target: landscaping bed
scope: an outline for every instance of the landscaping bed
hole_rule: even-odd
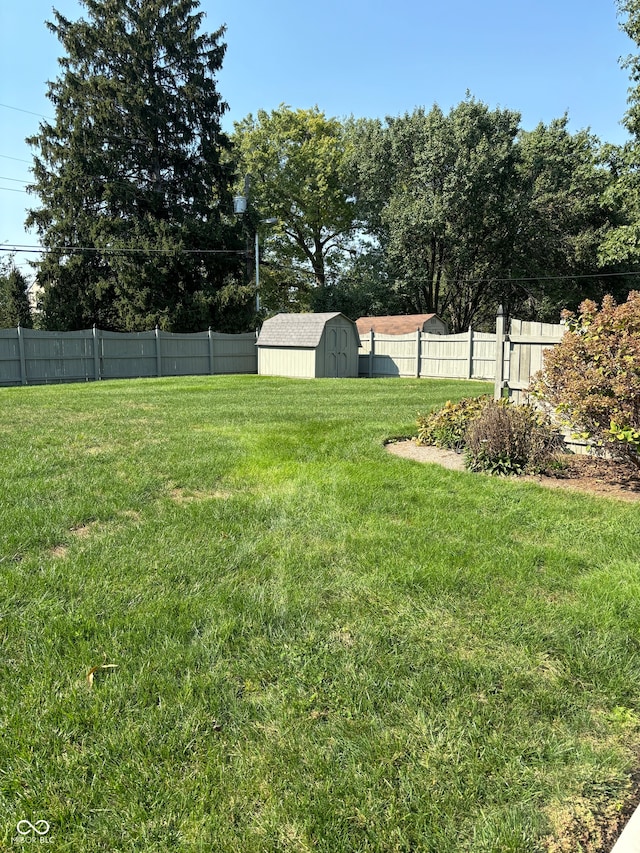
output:
[[[640,500],[640,470],[627,460],[617,461],[606,458],[585,455],[563,454],[559,459],[560,465],[552,471],[542,474],[525,475],[519,476],[517,480],[534,482],[552,488],[565,488],[599,496],[604,496],[632,502]],[[386,446],[390,453],[420,462],[438,464],[448,469],[461,471],[465,470],[463,455],[451,450],[430,445],[418,445],[412,438],[398,441],[389,442]]]

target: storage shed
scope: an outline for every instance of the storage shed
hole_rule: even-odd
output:
[[[356,324],[340,312],[328,313],[307,313],[293,314],[281,313],[265,321],[260,332],[257,343],[258,353],[258,374],[271,375],[304,378],[337,377],[358,377],[358,351],[360,342]]]
[[[428,314],[396,315],[361,317],[356,322],[358,332],[363,335],[367,334],[372,330],[379,334],[408,334],[419,330],[426,333],[447,335],[448,331],[446,323],[435,313]]]

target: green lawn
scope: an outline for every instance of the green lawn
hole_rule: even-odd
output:
[[[37,388],[0,389],[0,815],[0,849],[16,849],[18,820],[50,822],[48,850],[64,851],[204,851],[208,853],[420,851],[596,851],[599,824],[614,818],[627,794],[640,740],[640,506],[428,466],[388,455],[381,446],[386,437],[412,434],[417,413],[488,387],[476,383],[397,380],[286,380],[252,376],[127,381]]]

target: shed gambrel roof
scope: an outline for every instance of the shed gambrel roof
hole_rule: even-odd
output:
[[[327,322],[332,319],[342,316],[341,312],[329,312],[327,313],[280,313],[265,321],[262,327],[256,345],[263,346],[314,348],[319,344]],[[354,331],[357,337],[357,330],[352,320],[347,321],[353,325]]]
[[[357,327],[360,334],[368,334],[372,328],[376,333],[386,334],[406,334],[423,328],[428,321],[434,318],[440,319],[435,313],[428,313],[426,314],[374,316],[372,317],[360,317],[356,322]]]

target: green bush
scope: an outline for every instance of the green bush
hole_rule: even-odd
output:
[[[417,445],[434,445],[438,447],[451,449],[459,452],[465,447],[465,436],[470,423],[479,415],[491,399],[487,394],[483,396],[464,398],[454,403],[448,400],[444,407],[427,415],[420,415],[417,422],[418,426]]]
[[[547,415],[529,405],[516,405],[492,400],[485,404],[477,417],[468,426],[465,441],[465,463],[470,470],[502,475],[515,475],[542,471],[549,466],[562,446],[562,438],[553,428]]]

